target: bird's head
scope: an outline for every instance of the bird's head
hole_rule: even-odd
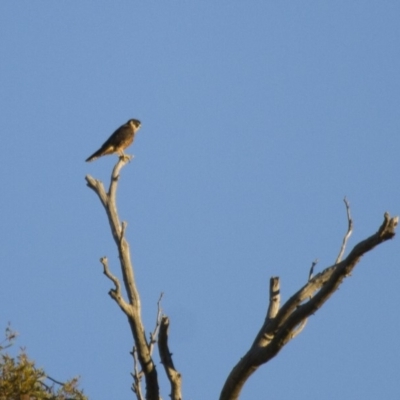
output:
[[[130,119],[127,124],[131,126],[133,126],[131,127],[135,129],[133,130],[138,130],[140,128],[141,124],[141,122],[139,120],[135,119]]]

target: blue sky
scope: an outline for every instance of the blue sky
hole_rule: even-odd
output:
[[[126,319],[107,293],[112,284],[103,276],[99,258],[107,254],[113,272],[118,273],[118,258],[103,209],[94,193],[85,186],[86,173],[107,182],[117,157],[108,156],[88,165],[84,161],[117,127],[131,118],[141,119],[142,127],[128,152],[136,157],[122,172],[118,196],[119,215],[126,221],[147,332],[153,330],[158,296],[164,291],[163,310],[171,318],[170,343],[176,365],[183,375],[183,397],[188,400],[217,398],[227,375],[252,342],[266,314],[269,276],[280,275],[283,301],[306,282],[311,261],[319,257],[319,270],[335,261],[346,226],[344,195],[350,200],[355,229],[349,247],[378,230],[385,212],[400,214],[399,156],[400,54],[400,4],[396,1],[365,1],[141,2],[137,1],[97,2],[2,1],[0,5],[0,79],[2,188],[0,222],[2,278],[0,326],[10,322],[20,333],[19,344],[57,380],[81,374],[83,387],[91,399],[130,399],[131,339]],[[400,301],[399,247],[397,238],[364,257],[354,273],[288,346],[249,380],[240,399],[312,399],[397,398],[400,391],[397,373],[400,369],[397,307]],[[157,355],[155,355],[165,399],[169,393]]]

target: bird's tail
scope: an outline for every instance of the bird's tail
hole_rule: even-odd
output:
[[[101,156],[109,153],[105,152],[103,148],[101,148],[98,150],[85,160],[87,161],[85,162],[90,162],[95,160]]]
[[[86,162],[90,162],[96,160],[99,156],[100,158],[101,153],[100,155],[100,151],[96,151],[95,153],[90,156],[90,157],[85,160]]]

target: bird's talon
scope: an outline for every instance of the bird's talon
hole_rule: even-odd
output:
[[[131,160],[131,158],[132,160],[134,156],[133,155],[123,154],[122,156],[121,154],[119,158],[121,158],[119,159],[125,162],[130,162]]]

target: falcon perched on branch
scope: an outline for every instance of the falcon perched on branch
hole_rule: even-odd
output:
[[[86,162],[92,161],[104,155],[112,154],[117,153],[121,156],[125,156],[123,150],[132,144],[135,135],[141,125],[140,121],[135,119],[130,119],[128,122],[117,129],[98,150],[87,159]]]

